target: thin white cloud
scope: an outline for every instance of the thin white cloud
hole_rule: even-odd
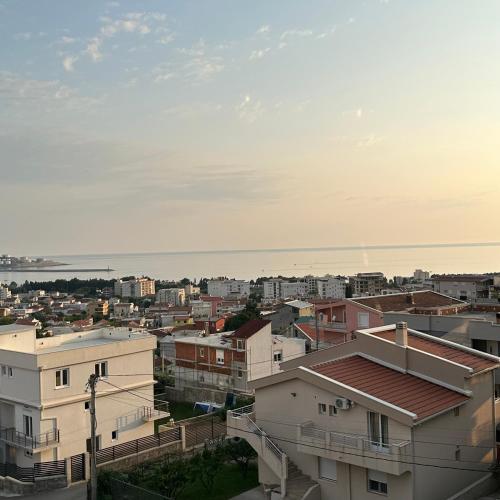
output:
[[[257,30],[256,34],[265,34],[270,32],[271,30],[271,29],[270,25],[263,25]]]
[[[65,70],[65,71],[70,72],[74,71],[74,63],[78,60],[78,56],[68,56],[63,59],[63,66]]]
[[[376,134],[371,134],[366,137],[362,139],[357,142],[357,147],[362,148],[368,148],[378,144],[384,140],[383,137],[375,135]]]
[[[96,37],[89,41],[86,48],[84,52],[87,53],[94,62],[98,62],[102,60],[103,59],[103,55],[100,48],[102,42],[100,38]]]
[[[267,48],[255,50],[252,51],[249,57],[249,60],[254,60],[261,59],[271,50],[268,46]]]
[[[313,35],[313,31],[308,29],[304,29],[300,30],[296,29],[290,29],[292,30],[287,30],[282,33],[280,37],[281,40],[284,40],[290,37],[306,37],[311,36]]]
[[[12,37],[16,40],[23,40],[27,41],[31,39],[33,37],[33,33],[29,32],[20,32],[22,33],[17,33]]]
[[[249,95],[245,95],[240,103],[236,106],[236,110],[238,115],[240,119],[249,123],[253,123],[261,117],[265,111],[264,108],[259,100],[255,100]]]
[[[59,41],[59,43],[64,44],[72,44],[76,42],[76,38],[71,37],[67,36],[62,36]]]

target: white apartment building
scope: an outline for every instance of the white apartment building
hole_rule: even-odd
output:
[[[250,281],[232,279],[230,280],[208,280],[207,284],[208,286],[208,295],[213,296],[227,297],[234,296],[238,297],[250,295]]]
[[[465,301],[474,302],[482,299],[489,298],[490,287],[494,284],[494,280],[492,276],[484,275],[445,275],[441,276],[435,276],[432,278],[433,290],[439,293]]]
[[[386,279],[383,273],[379,272],[373,272],[369,273],[359,273],[355,276],[349,278],[353,289],[353,293],[355,297],[370,296],[380,295],[383,288],[385,289]]]
[[[155,410],[153,400],[153,353],[156,346],[156,337],[143,332],[131,331],[127,328],[106,328],[37,339],[34,328],[18,325],[0,326],[0,461],[31,468],[35,462],[58,460],[88,451],[90,444],[89,392],[85,390],[90,373],[98,374],[96,405],[97,425],[97,445],[99,449],[153,434],[155,419],[166,417],[168,413]]]
[[[482,495],[464,494],[464,490],[477,484],[495,485],[491,470],[496,461],[496,407],[499,403],[494,394],[495,372],[500,365],[500,358],[406,328],[406,323],[356,331],[356,339],[280,364],[282,372],[250,382],[249,386],[255,390],[255,405],[227,413],[228,436],[244,437],[258,453],[259,481],[286,498],[308,498],[316,500],[369,500],[382,496],[390,500],[442,500],[455,498],[476,498]]]
[[[0,300],[5,300],[11,297],[11,292],[8,287],[1,284],[0,285]]]
[[[184,306],[185,302],[186,293],[184,288],[172,288],[168,289],[162,289],[157,292],[156,297],[156,302],[162,304],[168,304],[176,306]]]
[[[195,295],[199,295],[200,293],[200,287],[198,286],[194,286],[194,285],[190,283],[184,286],[185,294],[187,296]]]
[[[137,278],[125,281],[121,280],[116,280],[114,287],[115,295],[132,298],[139,298],[147,296],[155,295],[155,281],[147,278]]]
[[[414,271],[413,276],[414,280],[419,282],[423,282],[428,280],[430,277],[430,272],[422,270],[423,269],[418,269]]]
[[[113,318],[126,318],[133,317],[136,311],[133,303],[127,302],[122,302],[118,303],[115,303],[113,307]]]
[[[325,277],[317,279],[317,294],[320,298],[325,299],[344,299],[346,296],[346,291],[347,281],[345,278],[329,276],[325,276]]]

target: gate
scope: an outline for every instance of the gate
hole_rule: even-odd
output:
[[[82,481],[86,479],[85,461],[85,454],[80,454],[71,457],[71,481],[73,482]]]

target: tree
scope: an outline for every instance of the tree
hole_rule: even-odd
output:
[[[258,319],[261,317],[260,312],[257,308],[256,303],[249,300],[246,305],[245,309],[236,315],[228,319],[225,323],[224,330],[227,331],[232,331],[236,330],[243,325],[249,321],[253,319]]]
[[[180,492],[184,489],[190,478],[190,472],[187,463],[180,458],[176,458],[160,462],[155,464],[144,472],[143,479],[143,484],[146,488],[150,488],[158,491],[163,495],[170,498],[177,498]]]
[[[245,439],[235,438],[226,442],[225,448],[225,452],[228,458],[237,464],[243,478],[246,478],[251,460],[255,459],[257,455],[255,451],[248,443]]]
[[[222,446],[218,445],[215,449],[204,448],[202,452],[195,455],[190,462],[190,476],[193,481],[199,480],[202,484],[209,495],[212,492],[217,476],[221,469],[224,463],[225,454]]]

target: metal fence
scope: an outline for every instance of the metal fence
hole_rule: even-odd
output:
[[[96,456],[96,460],[97,464],[101,464],[121,458],[136,454],[140,452],[155,448],[163,445],[181,440],[181,434],[180,427],[176,427],[156,434],[113,446],[97,451]]]
[[[35,463],[33,467],[20,467],[15,464],[5,463],[0,463],[0,476],[6,477],[10,477],[22,482],[34,482],[36,478],[40,478],[64,475],[66,474],[66,461],[63,460],[56,461]]]
[[[202,420],[195,421],[192,423],[185,423],[186,447],[189,448],[197,445],[204,444],[208,441],[220,438],[226,435],[228,425],[217,416],[210,416],[212,417]]]

